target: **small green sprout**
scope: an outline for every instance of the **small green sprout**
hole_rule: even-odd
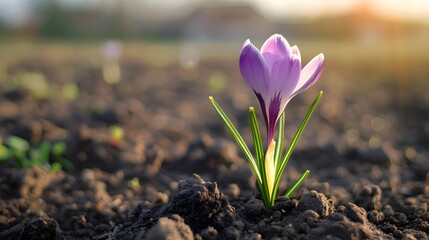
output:
[[[66,144],[63,142],[59,142],[52,144],[47,141],[43,141],[36,147],[31,147],[29,142],[22,138],[15,136],[8,136],[6,139],[4,144],[0,144],[0,162],[4,162],[8,160],[14,160],[17,168],[29,168],[39,166],[47,166],[52,172],[56,172],[62,169],[68,170],[72,170],[74,167],[70,161],[63,157],[66,148]]]
[[[66,146],[65,142],[60,141],[62,142],[57,142],[52,145],[51,155],[52,157],[53,162],[51,166],[51,169],[55,169],[62,170],[60,169],[69,170],[73,170],[74,166],[71,161],[63,157],[63,153],[64,154],[66,150]]]
[[[39,72],[25,72],[23,73],[17,74],[13,79],[16,88],[17,87],[22,88],[28,90],[31,95],[39,99],[49,99],[54,93],[54,91],[52,87],[47,80],[46,76],[43,73]]]
[[[62,92],[62,97],[67,100],[73,100],[77,98],[79,94],[79,89],[77,85],[78,84],[73,83],[69,83],[65,85],[64,85],[61,92]]]
[[[121,142],[123,139],[125,134],[123,128],[119,127],[121,126],[114,125],[110,127],[110,136],[111,136],[110,140],[110,144],[115,147],[118,147]]]
[[[284,170],[299,138],[302,133],[322,95],[322,91],[318,94],[303,120],[294,137],[285,152],[283,153],[283,141],[285,118],[284,110],[291,99],[295,96],[311,87],[319,78],[323,69],[324,59],[323,54],[316,55],[302,70],[300,53],[297,46],[291,47],[284,37],[278,34],[274,34],[263,45],[260,51],[248,40],[243,45],[240,55],[239,63],[242,76],[245,81],[252,89],[256,95],[261,107],[267,130],[267,148],[265,152],[255,112],[253,106],[249,108],[251,128],[255,152],[255,158],[237,130],[213,97],[209,97],[212,104],[230,131],[249,162],[258,184],[266,208],[272,208],[278,195],[278,190]],[[306,170],[291,186],[283,195],[289,198],[305,180],[311,171]]]
[[[140,187],[140,183],[138,178],[136,177],[132,178],[132,179],[128,181],[128,186],[134,190],[138,190]]]
[[[11,155],[9,149],[1,143],[1,140],[0,143],[0,163],[5,161],[9,159],[10,159]]]

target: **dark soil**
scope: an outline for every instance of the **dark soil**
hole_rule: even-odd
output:
[[[248,106],[257,106],[256,99],[241,79],[236,61],[202,61],[197,69],[183,69],[175,63],[162,67],[153,66],[143,61],[128,59],[121,62],[122,80],[116,85],[109,85],[103,79],[100,67],[78,59],[56,62],[49,59],[25,59],[8,66],[8,81],[0,81],[0,137],[15,135],[26,139],[35,146],[42,140],[67,142],[66,156],[75,166],[75,170],[52,173],[44,167],[28,169],[16,169],[13,160],[0,164],[0,239],[289,239],[428,239],[429,219],[426,177],[429,170],[429,99],[426,85],[410,84],[405,90],[392,82],[364,82],[356,72],[351,79],[329,71],[330,64],[316,87],[292,100],[286,111],[286,141],[290,139],[318,90],[324,90],[325,94],[297,147],[287,168],[280,188],[282,192],[306,169],[311,170],[310,177],[291,199],[279,197],[271,210],[265,209],[249,167],[209,102],[208,96],[213,95],[236,124],[247,141],[251,142],[247,111]],[[51,84],[59,87],[74,80],[79,88],[79,97],[73,100],[64,99],[59,96],[37,97],[24,87],[13,87],[11,78],[25,71],[42,73]],[[221,71],[227,76],[227,87],[219,92],[209,84],[208,78]],[[109,131],[110,125],[117,125],[125,129],[125,139],[113,144]],[[407,92],[404,98],[397,98],[398,90]]]

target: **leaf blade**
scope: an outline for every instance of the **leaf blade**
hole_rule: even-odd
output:
[[[278,191],[278,187],[279,183],[275,182],[281,180],[276,178],[278,170],[277,170],[280,165],[280,164],[282,149],[284,135],[285,117],[285,113],[283,112],[280,117],[277,124],[277,133],[275,149],[274,156],[274,163],[275,175],[274,186],[273,191],[270,197],[270,205],[273,206],[277,197]]]
[[[320,100],[321,96],[323,95],[323,91],[320,91],[313,102],[306,114],[306,115],[301,123],[290,144],[286,151],[280,166],[278,169],[277,176],[278,177],[280,178],[283,172],[292,153],[301,135],[309,120],[315,109],[315,108]]]
[[[262,142],[259,125],[258,124],[255,112],[253,107],[249,107],[250,122],[251,128],[254,145],[255,151],[255,155],[257,163],[258,168],[261,172],[261,166],[263,166],[264,154]]]
[[[292,185],[285,193],[284,196],[290,198],[295,191],[299,188],[306,179],[308,176],[310,172],[309,170],[306,170]]]
[[[256,163],[250,151],[245,142],[233,124],[222,109],[217,103],[211,95],[209,98],[213,106],[229,129],[240,148],[249,162],[253,171],[255,174],[259,183],[262,184],[262,178]]]
[[[275,160],[275,169],[277,169],[279,164],[280,164],[282,148],[284,135],[285,116],[285,113],[283,112],[280,117],[277,124],[277,134],[275,152],[275,156],[274,154]]]
[[[265,158],[265,154],[263,148],[262,140],[258,123],[255,112],[253,107],[249,107],[249,115],[252,134],[254,144],[257,166],[261,176],[261,182],[259,186],[265,206],[269,208],[271,203],[268,187],[265,170],[265,166],[264,162]]]

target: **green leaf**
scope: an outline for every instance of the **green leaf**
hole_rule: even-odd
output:
[[[30,147],[30,145],[28,141],[22,138],[15,136],[8,136],[5,142],[7,146],[8,146],[15,151],[18,151],[24,153],[28,151]]]
[[[1,144],[0,145],[0,162],[6,161],[10,159],[11,155],[10,151],[5,145]]]
[[[58,143],[54,143],[52,147],[52,154],[56,156],[60,156],[65,152],[66,148],[66,144],[63,142],[56,142]]]
[[[280,117],[277,124],[277,134],[275,150],[274,159],[275,157],[275,169],[277,169],[280,164],[282,149],[284,134],[285,117],[285,113],[283,112]]]
[[[266,182],[265,163],[265,154],[263,148],[262,140],[255,112],[253,107],[249,107],[250,122],[255,150],[255,154],[257,163],[258,171],[260,172],[262,181],[259,185],[260,190],[263,197],[264,203],[266,207],[270,207],[269,192],[268,187],[267,189],[268,185]]]
[[[310,172],[309,170],[306,170],[292,185],[287,191],[284,195],[286,197],[290,198],[297,189],[298,188],[299,188],[301,184],[305,181],[308,176]]]
[[[249,162],[253,171],[255,174],[260,185],[261,183],[262,185],[262,179],[257,165],[250,151],[245,142],[237,130],[221,108],[217,103],[211,95],[209,98],[216,111],[218,112],[224,122],[231,132],[234,138],[242,151]]]
[[[32,165],[40,166],[45,164],[49,160],[51,145],[50,143],[46,141],[42,141],[37,148],[31,150],[30,153],[30,158]]]
[[[257,164],[259,171],[262,171],[264,166],[264,153],[261,136],[260,131],[255,112],[253,107],[249,107],[250,122],[252,133],[255,151],[255,153]]]
[[[281,156],[282,152],[282,148],[284,135],[285,115],[284,111],[281,115],[277,124],[277,135],[275,149],[274,155],[274,159],[276,175],[277,177],[277,170],[280,165]],[[278,184],[274,181],[274,186],[272,194],[270,197],[270,202],[271,200],[270,206],[274,205],[278,192]]]
[[[320,91],[320,92],[316,97],[309,109],[301,124],[298,129],[293,138],[289,146],[286,151],[280,166],[276,175],[276,183],[280,181],[281,176],[294,149],[304,129],[315,109],[322,95],[323,95],[323,91]]]
[[[15,160],[17,168],[25,168],[30,166],[30,163],[26,157],[24,152],[17,151],[13,151],[13,156]]]
[[[278,187],[279,187],[282,175],[290,157],[296,145],[298,140],[302,133],[304,129],[316,107],[320,99],[323,94],[323,91],[320,91],[318,95],[316,97],[309,109],[300,126],[294,136],[289,146],[286,151],[284,156],[280,164],[277,169],[275,182],[275,186],[274,187],[275,191],[278,191]]]
[[[62,96],[67,100],[73,100],[78,97],[79,93],[79,89],[76,83],[72,82],[73,83],[66,84],[62,89]]]
[[[123,139],[124,135],[124,130],[120,126],[114,125],[110,127],[110,133],[112,138],[118,140],[118,141],[122,139]]]
[[[135,190],[138,190],[140,187],[141,186],[138,178],[136,177],[132,178],[132,179],[128,181],[128,186]]]
[[[54,173],[58,172],[62,170],[62,165],[60,163],[57,162],[53,163],[50,167],[50,171]]]
[[[71,171],[75,169],[74,165],[73,164],[71,161],[65,158],[60,158],[58,161],[61,165],[64,170]]]

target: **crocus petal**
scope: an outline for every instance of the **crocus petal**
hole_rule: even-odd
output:
[[[279,94],[275,96],[269,101],[267,121],[267,139],[269,143],[274,137],[275,130],[276,128],[276,124],[282,111],[281,107],[282,103],[282,100]]]
[[[241,74],[246,83],[256,92],[260,94],[265,98],[267,93],[269,81],[269,72],[267,66],[263,57],[258,50],[248,39],[244,44],[241,51],[240,56],[239,63]]]
[[[269,194],[271,197],[275,183],[276,172],[274,158],[274,154],[276,142],[273,139],[268,146],[267,151],[265,155],[265,171]]]
[[[255,93],[260,104],[266,126],[270,125],[268,123],[268,114],[266,104],[264,99],[261,94],[260,94],[256,92]],[[267,128],[268,130],[268,127]]]
[[[271,74],[271,85],[269,90],[270,96],[277,95],[275,94],[280,93],[280,97],[282,98],[282,101],[288,101],[291,97],[296,87],[299,82],[301,71],[301,64],[300,59],[293,55],[292,55],[290,60],[286,61],[280,62],[274,65],[273,70]],[[286,68],[289,71],[285,71]]]
[[[267,116],[263,115],[265,119],[266,117],[268,142],[273,139],[277,121],[278,121],[280,115],[283,111],[293,92],[298,82],[301,70],[300,57],[299,51],[296,46],[292,49],[284,37],[278,34],[273,34],[263,45],[260,51],[265,60],[269,73],[269,78],[268,93],[265,99],[266,104],[265,108]]]
[[[279,57],[283,58],[291,56],[292,52],[292,50],[289,44],[285,38],[282,35],[278,34],[274,34],[269,38],[265,41],[261,48],[261,52],[267,62],[268,67],[269,65],[270,67],[275,60],[275,58]]]
[[[299,81],[293,93],[293,97],[294,96],[304,91],[309,88],[317,81],[321,74],[323,70],[324,62],[324,55],[321,53],[312,59],[301,71]]]
[[[292,52],[295,57],[299,59],[301,59],[300,51],[299,50],[297,46],[295,45],[291,47]]]
[[[275,34],[268,38],[265,42],[261,48],[260,52],[264,58],[270,74],[270,89],[278,89],[279,84],[283,81],[281,76],[286,76],[290,66],[289,64],[292,54],[292,50],[289,44],[286,39],[282,36],[278,34]]]
[[[282,71],[283,67],[278,67],[278,72],[273,72],[271,80],[273,81],[268,91],[269,93],[270,102],[268,118],[268,136],[274,137],[274,134],[276,127],[277,122],[281,114],[292,97],[293,92],[297,84],[300,77],[301,67],[300,59],[293,54],[291,60],[284,64],[289,64],[289,72]],[[273,69],[277,70],[276,65]],[[268,138],[268,142],[272,139]]]

